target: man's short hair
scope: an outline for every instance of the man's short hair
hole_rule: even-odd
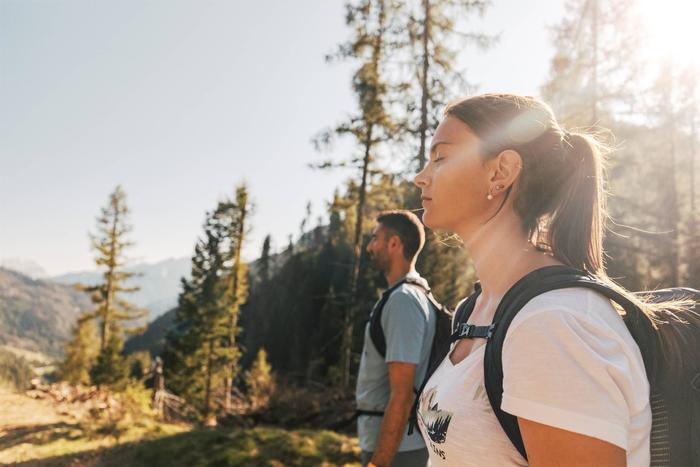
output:
[[[422,249],[425,243],[425,231],[422,223],[416,215],[409,211],[403,210],[391,210],[381,212],[375,220],[391,232],[391,234],[398,236],[402,243],[404,256],[408,261],[412,261]]]

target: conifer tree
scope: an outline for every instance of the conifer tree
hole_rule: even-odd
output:
[[[248,391],[248,397],[254,409],[265,405],[268,401],[274,389],[274,377],[272,373],[272,368],[267,359],[267,353],[264,348],[260,348],[257,353],[257,357],[249,371],[246,371],[245,380]]]
[[[462,32],[460,22],[473,15],[483,16],[490,2],[483,0],[415,0],[399,4],[397,14],[398,34],[404,35],[408,31],[408,36],[402,40],[397,37],[396,42],[399,49],[398,57],[407,56],[408,70],[403,74],[411,80],[400,80],[392,86],[397,95],[396,99],[402,103],[404,118],[400,126],[411,148],[418,146],[415,152],[415,163],[410,165],[416,171],[422,170],[427,156],[427,141],[439,122],[441,109],[457,94],[465,94],[475,87],[465,79],[465,72],[458,68],[457,59],[467,44],[475,46],[477,50],[486,50],[496,42],[497,36],[477,31]]]
[[[234,200],[227,199],[219,204],[216,210],[215,217],[222,229],[224,242],[222,254],[225,261],[224,267],[225,293],[224,299],[228,317],[228,329],[226,342],[224,400],[224,410],[229,412],[231,404],[231,394],[233,387],[233,381],[236,376],[240,354],[237,338],[240,330],[239,323],[241,306],[245,303],[248,295],[248,267],[241,259],[241,253],[249,228],[249,218],[251,210],[247,187],[241,184],[237,189]]]
[[[60,374],[62,379],[74,385],[79,384],[90,385],[90,370],[96,360],[99,350],[99,340],[94,320],[89,314],[85,315],[79,317],[73,329],[71,338],[65,347],[64,354],[64,358],[60,366]]]
[[[112,333],[109,337],[106,347],[101,349],[94,364],[90,370],[90,378],[93,384],[100,385],[108,385],[113,389],[119,391],[125,389],[129,376],[130,369],[129,364],[122,354],[123,346],[123,342],[121,336],[116,333]]]
[[[114,373],[114,383],[119,381],[123,357],[114,353],[118,347],[120,352],[123,342],[122,334],[125,329],[123,323],[143,318],[147,314],[147,310],[141,310],[122,298],[121,294],[136,292],[140,288],[125,283],[137,274],[125,270],[125,250],[134,245],[127,237],[132,228],[128,221],[129,209],[126,203],[126,194],[119,185],[110,195],[108,204],[102,208],[97,220],[97,232],[91,235],[92,246],[96,252],[95,261],[98,267],[103,269],[103,281],[94,286],[81,286],[82,290],[91,294],[92,300],[96,307],[85,319],[91,317],[98,320],[100,331],[100,354],[105,353],[97,360],[103,367],[94,374],[107,375]],[[138,332],[144,328],[135,326],[125,330],[132,333]],[[99,380],[104,382],[110,378],[106,375]],[[113,369],[104,365],[115,365]]]
[[[185,398],[197,408],[206,420],[215,420],[216,401],[214,396],[216,391],[224,382],[226,365],[229,360],[228,340],[229,332],[229,311],[226,301],[226,284],[223,279],[225,258],[223,252],[223,245],[226,241],[226,230],[214,211],[207,214],[204,226],[204,234],[196,243],[192,261],[191,279],[182,279],[182,290],[179,296],[173,328],[166,337],[166,344],[163,352],[164,370],[170,388]]]
[[[644,62],[639,54],[644,34],[635,5],[635,0],[569,0],[566,9],[568,13],[555,29],[554,43],[556,51],[551,63],[550,77],[542,90],[544,97],[553,107],[560,121],[577,126],[609,125],[614,115],[623,115],[638,110],[635,105],[640,95],[639,78],[644,68]]]
[[[350,286],[347,293],[345,314],[342,327],[341,358],[340,366],[341,372],[340,384],[344,387],[349,387],[352,358],[352,350],[355,318],[357,311],[356,299],[362,249],[366,198],[374,163],[380,143],[387,140],[389,134],[394,125],[386,108],[385,101],[387,86],[384,69],[387,52],[385,43],[387,32],[387,0],[358,0],[346,4],[346,23],[353,29],[353,35],[350,41],[341,45],[335,59],[359,61],[359,67],[353,77],[352,85],[358,102],[359,112],[332,130],[322,134],[318,141],[328,143],[334,135],[351,135],[358,145],[359,154],[350,161],[340,162],[329,161],[319,164],[319,168],[329,168],[341,166],[352,166],[358,169],[357,196],[355,200],[355,218],[352,263],[350,267]]]
[[[264,239],[260,257],[259,261],[258,272],[258,279],[261,284],[266,284],[270,280],[271,272],[271,261],[270,257],[271,251],[271,237],[268,233]]]
[[[103,281],[97,285],[81,287],[84,291],[92,295],[92,300],[96,307],[93,316],[99,319],[100,329],[100,349],[104,349],[107,345],[111,333],[120,333],[123,329],[122,323],[144,317],[148,311],[139,309],[120,297],[122,293],[132,293],[138,291],[138,287],[124,285],[128,280],[137,274],[124,270],[126,261],[125,250],[134,245],[126,236],[131,232],[132,228],[128,221],[129,209],[126,203],[126,195],[121,186],[117,186],[114,191],[110,194],[108,204],[101,209],[101,213],[97,220],[97,232],[91,235],[92,246],[96,253],[95,262],[97,266],[103,269]]]

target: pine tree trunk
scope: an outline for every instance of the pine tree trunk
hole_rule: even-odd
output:
[[[235,332],[238,321],[240,308],[239,297],[239,280],[241,265],[241,251],[245,233],[245,225],[247,213],[247,197],[244,206],[238,206],[241,211],[238,228],[232,273],[230,284],[229,296],[232,301],[229,316],[228,348],[230,353],[229,360],[226,365],[225,376],[225,385],[224,408],[227,413],[231,410],[231,398],[234,368],[233,353],[236,342],[236,337]]]
[[[204,403],[205,411],[205,419],[208,423],[209,419],[213,414],[211,401],[212,395],[212,382],[213,374],[212,370],[213,360],[213,343],[211,339],[208,342],[208,348],[207,363],[206,372],[205,395],[205,405]]]
[[[353,259],[351,272],[350,289],[343,324],[343,330],[341,346],[341,385],[345,388],[349,387],[352,352],[352,339],[354,332],[354,321],[356,305],[357,287],[359,276],[359,269],[361,253],[364,210],[367,187],[367,181],[371,159],[373,125],[371,123],[367,130],[367,135],[365,143],[361,182],[358,195],[358,202],[356,212],[356,217],[353,250]]]
[[[102,325],[102,331],[101,350],[104,350],[109,339],[109,330],[112,319],[111,315],[113,306],[114,286],[113,282],[114,276],[114,269],[116,265],[116,251],[118,215],[118,210],[115,208],[110,234],[110,247],[108,265],[108,270],[106,276],[106,293]]]
[[[353,248],[353,259],[349,293],[343,323],[343,329],[340,353],[341,385],[344,389],[349,387],[352,358],[352,343],[354,331],[354,324],[357,305],[357,291],[362,243],[363,219],[370,163],[374,142],[375,116],[371,114],[371,110],[363,109],[363,116],[366,122],[366,131],[363,143],[364,151],[360,188],[359,188]],[[375,86],[379,84],[380,65],[384,34],[385,8],[385,0],[378,0],[378,22],[377,31],[372,52],[372,64],[374,71]],[[380,96],[374,96],[375,100]]]
[[[422,53],[421,96],[421,119],[419,131],[420,141],[420,145],[417,159],[418,171],[422,171],[425,164],[427,135],[428,127],[428,102],[430,93],[428,84],[429,62],[430,58],[429,53],[429,43],[431,31],[431,9],[430,0],[423,0],[424,20],[422,39],[422,44],[423,48]]]

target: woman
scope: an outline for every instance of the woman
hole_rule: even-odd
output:
[[[500,466],[515,465],[600,466],[649,465],[650,429],[649,385],[640,351],[615,309],[607,299],[588,289],[572,288],[542,293],[522,308],[508,329],[502,352],[504,380],[502,410],[516,416],[529,461],[520,455],[501,428],[485,394],[483,373],[484,339],[459,340],[425,385],[418,409],[419,426],[428,446],[433,466]],[[482,289],[469,320],[471,325],[490,325],[498,304],[510,287],[531,271],[549,266],[566,265],[587,271],[605,280],[602,243],[605,214],[601,146],[589,135],[567,132],[558,124],[549,106],[531,97],[489,94],[464,99],[449,106],[433,138],[429,162],[414,180],[422,192],[424,223],[430,228],[458,233],[476,266]]]

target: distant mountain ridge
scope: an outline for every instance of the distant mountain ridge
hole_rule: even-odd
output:
[[[44,279],[48,277],[48,273],[46,271],[41,265],[34,261],[26,259],[13,257],[14,258],[4,258],[0,259],[0,267],[18,272],[33,279]]]
[[[150,310],[150,314],[147,321],[152,321],[176,305],[181,286],[181,277],[189,278],[191,273],[191,260],[187,258],[171,258],[153,264],[143,263],[126,268],[127,271],[140,274],[128,281],[128,285],[140,286],[140,290],[136,292],[122,295],[126,300],[140,307]],[[93,285],[102,280],[102,272],[98,270],[69,273],[50,278],[50,280],[61,284],[71,285],[77,283],[88,285]]]
[[[42,352],[52,357],[60,357],[65,342],[80,313],[91,309],[92,305],[88,296],[70,286],[43,280],[34,279],[18,272],[0,267],[0,344],[26,350]]]

